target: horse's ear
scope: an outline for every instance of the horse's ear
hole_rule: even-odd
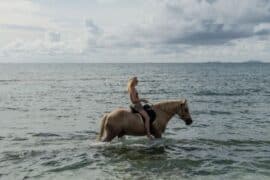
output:
[[[187,100],[185,98],[183,101],[183,104],[187,104]]]

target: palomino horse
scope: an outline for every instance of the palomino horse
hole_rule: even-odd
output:
[[[102,141],[106,141],[107,142],[112,140],[115,136],[121,137],[125,135],[129,135],[140,136],[146,135],[146,131],[142,117],[137,113],[131,113],[130,111],[123,109],[117,109],[105,115],[102,120],[100,132],[98,139]],[[174,115],[178,114],[181,119],[188,125],[192,124],[192,119],[190,115],[189,110],[186,99],[178,101],[167,101],[158,103],[153,105],[152,108],[156,113],[156,118],[151,127],[151,134],[156,138],[161,138],[162,134],[165,130],[168,122]]]

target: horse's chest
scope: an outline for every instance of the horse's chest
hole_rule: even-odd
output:
[[[160,119],[159,118],[157,119],[156,120],[153,124],[153,126],[159,133],[163,133],[165,131],[167,123],[166,125],[166,122],[164,122]]]

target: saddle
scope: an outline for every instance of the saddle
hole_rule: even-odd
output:
[[[144,110],[146,111],[150,119],[150,124],[151,124],[155,121],[156,117],[156,113],[155,112],[151,107],[150,105],[146,104],[144,105],[143,106]],[[137,111],[135,109],[132,104],[131,106],[130,104],[130,109],[132,113],[139,113],[139,114],[142,118],[144,122],[145,121],[144,117],[142,115]]]

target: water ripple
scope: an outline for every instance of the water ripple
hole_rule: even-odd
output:
[[[60,135],[52,133],[29,133],[32,134],[33,137],[60,137]]]

